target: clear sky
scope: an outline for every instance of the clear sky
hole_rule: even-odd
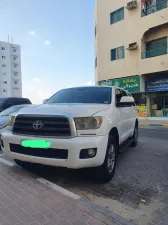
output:
[[[41,103],[43,99],[47,98],[60,89],[73,86],[89,85],[94,82],[94,8],[95,0],[12,0],[0,0],[0,41],[8,41],[8,34],[12,34],[13,39],[13,43],[21,45],[22,61],[22,69],[23,97],[29,97],[33,103]]]

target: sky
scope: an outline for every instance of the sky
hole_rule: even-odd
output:
[[[42,103],[43,100],[49,97],[59,90],[67,87],[91,85],[94,84],[94,10],[95,0],[10,0],[0,0],[0,41],[8,41],[8,35],[12,35],[14,44],[21,44],[21,50],[22,83],[23,97],[28,97],[35,104]]]

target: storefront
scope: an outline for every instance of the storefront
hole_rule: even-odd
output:
[[[141,85],[140,76],[136,75],[138,76],[135,76],[123,78],[114,79],[103,81],[98,82],[98,85],[116,86],[117,86],[131,93],[135,100],[139,114],[139,117],[146,117],[147,115],[146,97],[146,94],[141,92]]]
[[[158,79],[147,81],[145,87],[146,92],[149,94],[150,102],[150,115],[153,117],[168,117],[168,77],[166,78]]]

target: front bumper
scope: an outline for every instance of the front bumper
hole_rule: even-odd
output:
[[[6,155],[12,159],[16,159],[28,162],[36,163],[40,164],[53,166],[64,167],[74,169],[93,167],[96,167],[102,165],[104,161],[107,147],[108,139],[108,135],[104,136],[88,137],[77,137],[68,139],[46,138],[32,137],[28,136],[16,135],[12,134],[10,131],[6,131],[8,132],[3,133],[1,137],[3,141],[4,146],[3,150]],[[16,144],[20,145],[22,140],[36,140],[39,139],[44,139],[51,142],[51,144],[50,148],[55,149],[67,149],[68,151],[68,158],[66,159],[61,159],[49,158],[39,157],[21,154],[11,152],[10,149],[10,144]],[[80,159],[79,156],[81,150],[83,149],[87,149],[88,148],[97,148],[97,153],[95,157],[94,158]],[[36,151],[36,149],[33,150]]]

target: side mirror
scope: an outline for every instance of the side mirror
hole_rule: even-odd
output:
[[[42,103],[43,104],[49,99],[44,99]]]
[[[121,99],[119,103],[118,102],[116,106],[119,107],[129,107],[135,105],[135,101],[133,97],[129,96],[125,96],[121,97]]]

